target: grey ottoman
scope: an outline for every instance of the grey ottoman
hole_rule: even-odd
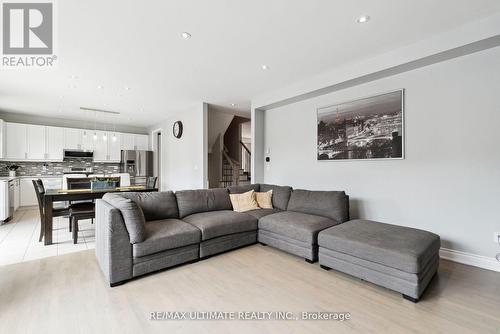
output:
[[[319,251],[319,262],[322,268],[327,270],[334,269],[401,293],[406,299],[417,302],[434,275],[437,271],[439,263],[440,237],[430,232],[406,227],[387,224],[366,220],[353,220],[327,229],[320,232],[318,237]]]

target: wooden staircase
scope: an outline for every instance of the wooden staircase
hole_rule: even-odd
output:
[[[227,155],[227,150],[228,149],[224,148],[223,153],[223,164],[222,179],[220,182],[220,187],[225,187],[237,185],[244,185],[251,184],[251,178],[250,173],[243,170],[238,162]]]

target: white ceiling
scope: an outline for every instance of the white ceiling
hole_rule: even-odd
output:
[[[57,3],[58,28],[57,33],[59,67],[51,70],[0,70],[0,110],[5,111],[68,119],[83,119],[87,117],[79,110],[80,106],[119,111],[122,115],[102,121],[146,127],[153,125],[174,113],[181,111],[195,103],[206,102],[225,108],[232,108],[230,103],[236,103],[239,112],[249,112],[251,98],[334,67],[380,54],[496,13],[500,10],[500,0],[245,0],[207,0],[148,1],[126,0],[103,1],[91,0],[64,0]],[[356,18],[365,14],[372,16],[368,24],[356,24]],[[193,37],[186,41],[179,36],[182,31],[189,31]],[[262,63],[271,67],[266,72],[261,69]]]

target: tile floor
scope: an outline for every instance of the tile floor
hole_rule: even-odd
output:
[[[80,228],[78,239],[78,244],[73,244],[72,235],[68,230],[68,218],[58,217],[54,219],[54,224],[53,245],[46,246],[38,240],[40,229],[40,221],[38,207],[28,207],[18,209],[11,220],[0,226],[0,266],[3,265],[28,261],[36,259],[60,255],[83,250],[92,249],[95,247],[95,230],[89,219],[79,222]]]

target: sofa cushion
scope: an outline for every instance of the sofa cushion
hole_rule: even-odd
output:
[[[128,198],[137,203],[141,208],[147,221],[159,220],[171,218],[178,218],[179,215],[176,198],[172,191],[167,191],[163,192],[129,192],[119,193],[123,197]]]
[[[294,189],[291,194],[287,210],[292,211],[306,213],[326,217],[334,220],[339,223],[346,221],[348,216],[347,207],[347,197],[344,191],[314,191]]]
[[[258,192],[260,188],[260,185],[258,184],[251,184],[247,185],[242,185],[234,186],[230,186],[227,188],[230,194],[239,194],[247,192],[253,190],[256,192]]]
[[[176,195],[180,218],[196,213],[221,210],[232,210],[232,206],[230,200],[228,190],[224,188],[217,188],[213,189],[185,190],[176,192]]]
[[[325,217],[290,211],[285,211],[273,214],[264,217],[259,220],[259,229],[265,230],[271,232],[313,245],[317,245],[317,236],[320,231],[335,225],[338,223],[335,221]]]
[[[288,186],[283,186],[264,184],[260,184],[260,192],[266,192],[272,189],[272,199],[273,207],[282,210],[287,210],[287,208],[290,197],[292,190],[292,188]]]
[[[272,200],[272,190],[270,190],[266,192],[255,192],[255,198],[259,207],[265,209],[273,209]]]
[[[277,209],[258,209],[254,210],[246,211],[245,213],[250,215],[256,218],[257,219],[276,213],[281,212],[281,210]]]
[[[245,213],[241,213],[227,210],[215,211],[192,214],[183,218],[184,221],[200,229],[202,234],[202,240],[206,240],[225,235],[248,231],[252,231],[257,229],[257,219]]]
[[[255,192],[252,190],[249,191],[241,194],[229,194],[232,206],[234,211],[239,212],[245,212],[251,210],[259,209],[255,196]]]
[[[133,244],[142,242],[146,237],[145,218],[141,208],[138,204],[133,201],[118,194],[112,193],[107,193],[103,196],[103,200],[104,200],[119,210],[123,218],[127,231],[129,235],[130,243]]]
[[[166,219],[147,222],[145,225],[146,231],[146,237],[143,242],[137,243],[133,245],[133,257],[139,257],[149,255],[163,251],[199,243],[201,240],[201,232],[195,227],[178,219]]]
[[[322,247],[394,268],[410,273],[420,273],[425,267],[428,262],[438,254],[440,246],[440,237],[433,233],[412,228],[364,220],[353,220],[321,232],[319,236],[319,245]]]

